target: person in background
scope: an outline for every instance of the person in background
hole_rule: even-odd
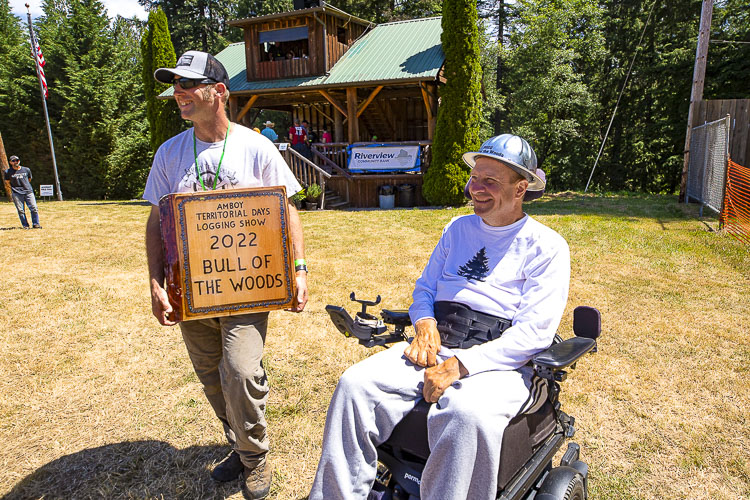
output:
[[[333,143],[331,134],[328,131],[326,127],[323,128],[322,138],[322,142],[326,144]]]
[[[265,128],[261,132],[263,135],[273,142],[278,141],[278,136],[274,130],[274,123],[270,121],[266,121],[264,124]]]
[[[294,120],[294,125],[289,129],[290,140],[293,149],[310,161],[312,157],[312,152],[308,143],[308,122],[304,119],[300,125],[299,120]]]
[[[293,149],[304,155],[304,147],[306,142],[307,136],[307,132],[306,128],[301,125],[298,119],[295,119],[293,125],[289,130],[289,136],[291,144]]]
[[[319,138],[318,133],[313,130],[309,130],[308,133],[308,144],[311,145],[315,143],[319,142]]]
[[[24,229],[29,229],[29,224],[25,212],[25,205],[28,206],[32,221],[33,228],[41,228],[38,211],[33,189],[30,183],[32,177],[31,170],[27,167],[21,166],[19,157],[14,155],[9,158],[10,168],[4,173],[4,179],[10,182],[13,202],[17,210],[20,221]]]

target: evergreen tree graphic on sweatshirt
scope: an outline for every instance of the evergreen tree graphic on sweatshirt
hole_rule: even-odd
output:
[[[482,247],[467,263],[459,268],[458,275],[465,277],[468,280],[482,281],[483,282],[490,272],[488,265],[488,259],[486,255],[485,247]]]

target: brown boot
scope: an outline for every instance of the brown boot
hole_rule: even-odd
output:
[[[270,490],[272,479],[272,468],[265,458],[255,467],[251,469],[247,467],[244,468],[244,472],[241,479],[241,486],[244,497],[249,500],[258,500],[265,499],[268,495]]]
[[[238,478],[245,468],[241,461],[239,454],[235,451],[231,451],[214,469],[211,473],[211,478],[216,481],[223,482],[233,481]]]

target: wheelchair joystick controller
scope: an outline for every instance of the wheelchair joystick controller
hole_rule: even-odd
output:
[[[355,292],[351,292],[350,296],[350,300],[358,303],[362,306],[361,310],[357,315],[364,319],[376,320],[377,318],[367,313],[366,310],[368,306],[373,306],[378,305],[381,301],[381,296],[377,294],[375,301],[371,301],[356,299]]]

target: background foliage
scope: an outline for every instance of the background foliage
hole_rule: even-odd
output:
[[[481,75],[481,99],[478,143],[496,132],[514,132],[531,139],[553,190],[581,189],[586,183],[634,54],[635,63],[592,182],[593,189],[673,193],[678,187],[701,0],[521,0],[507,5],[499,0],[477,0],[480,67],[471,77]],[[138,197],[143,188],[153,149],[146,104],[158,90],[146,88],[142,76],[155,62],[143,60],[140,46],[147,24],[136,19],[109,18],[100,0],[44,0],[43,15],[32,21],[47,60],[48,106],[64,198],[100,199]],[[53,184],[52,163],[34,66],[30,51],[26,21],[11,14],[8,0],[0,0],[0,129],[8,156],[16,153],[34,172],[35,183]],[[143,6],[163,9],[176,55],[197,48],[216,53],[232,42],[242,40],[242,31],[228,26],[226,21],[291,10],[292,0],[141,0]],[[750,7],[746,0],[719,0],[715,1],[704,98],[750,98]],[[449,14],[445,3],[435,0],[332,0],[332,4],[354,15],[377,22]],[[644,43],[636,47],[642,32]],[[450,88],[440,89],[445,98]],[[461,177],[458,170],[447,175]]]
[[[465,202],[464,187],[468,179],[469,168],[461,158],[463,152],[475,150],[479,147],[479,125],[481,113],[480,82],[481,74],[476,4],[471,0],[445,0],[441,40],[445,57],[445,75],[447,82],[440,90],[441,104],[438,113],[432,152],[432,162],[424,177],[423,196],[432,205],[458,205]]]
[[[150,141],[151,151],[156,151],[163,142],[177,133],[182,129],[182,121],[178,110],[171,101],[157,99],[156,97],[167,89],[168,85],[156,81],[154,77],[154,71],[159,68],[166,67],[175,67],[177,58],[171,40],[166,15],[159,7],[149,13],[147,25],[141,40],[140,45],[143,64],[142,78],[146,101],[146,107],[150,133]]]

